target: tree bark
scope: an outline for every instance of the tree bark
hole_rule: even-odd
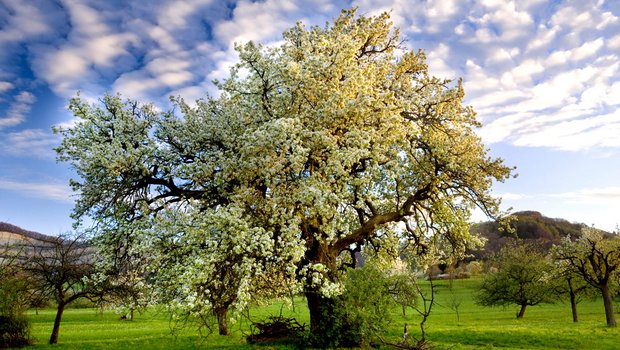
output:
[[[307,290],[305,293],[306,298],[310,315],[310,329],[312,334],[316,335],[320,335],[321,331],[327,327],[328,320],[326,316],[333,313],[333,304],[330,300],[323,297],[316,291]]]
[[[572,284],[572,279],[568,277],[567,281],[569,289],[569,293],[571,306],[573,321],[574,323],[578,323],[577,302],[577,294]]]
[[[318,288],[306,287],[305,294],[310,315],[310,330],[313,335],[320,337],[324,330],[331,330],[333,321],[331,316],[334,315],[334,300],[322,296]],[[317,240],[313,240],[310,248],[306,253],[307,260],[312,263],[320,263],[327,267],[330,272],[335,273],[336,269],[336,258],[338,254],[333,252],[338,250],[321,243]],[[334,282],[335,276],[328,275],[327,278]]]
[[[522,304],[519,312],[517,315],[517,319],[522,319],[524,315],[527,304]]]
[[[226,336],[224,335],[229,335],[228,327],[227,322],[227,311],[228,311],[227,307],[219,307],[214,310],[214,312],[217,318],[219,331],[219,335]]]
[[[570,293],[570,301],[571,305],[573,322],[577,323],[578,321],[578,316],[577,307],[576,296],[575,292],[571,290]]]
[[[61,323],[61,319],[64,311],[65,305],[66,304],[62,301],[61,300],[58,304],[57,311],[54,323],[52,332],[50,337],[49,344],[57,344],[58,340],[60,323]]]
[[[608,284],[604,284],[600,289],[602,294],[604,305],[606,317],[607,325],[609,327],[615,327],[617,326],[614,313],[612,296]]]

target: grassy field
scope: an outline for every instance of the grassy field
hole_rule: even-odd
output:
[[[493,348],[512,349],[618,349],[620,345],[620,330],[606,328],[602,303],[598,300],[586,300],[579,304],[580,323],[572,323],[570,307],[567,303],[529,307],[523,320],[515,320],[517,307],[503,308],[483,308],[473,304],[472,297],[477,280],[456,280],[451,292],[445,281],[439,285],[437,297],[438,303],[427,323],[427,336],[440,349],[489,349]],[[206,348],[221,349],[248,349],[253,348],[244,341],[249,329],[248,322],[241,320],[231,325],[233,335],[225,337],[214,334],[204,340],[194,329],[186,329],[172,336],[167,316],[153,309],[141,315],[136,314],[135,321],[122,321],[112,310],[100,315],[94,309],[70,309],[66,311],[61,327],[59,343],[53,347],[46,344],[53,323],[54,311],[50,309],[28,314],[32,322],[35,349],[198,349]],[[395,309],[393,326],[387,335],[393,342],[401,337],[404,323],[408,323],[410,332],[419,335],[418,319],[410,309],[405,317]],[[251,319],[256,320],[280,313],[281,303],[276,303],[267,307],[256,308],[251,311]],[[308,323],[307,309],[301,300],[297,300],[295,309],[283,308],[283,314],[294,316],[302,323]],[[460,319],[458,321],[455,311],[449,307],[451,300],[461,302],[459,309]],[[282,348],[287,346],[262,345],[256,347],[261,349]]]

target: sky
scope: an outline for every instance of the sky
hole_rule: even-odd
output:
[[[0,0],[0,220],[31,230],[54,235],[68,232],[73,222],[70,215],[75,197],[67,182],[76,175],[66,163],[57,163],[53,149],[61,140],[51,132],[54,125],[71,125],[73,117],[66,108],[69,99],[79,91],[82,98],[95,102],[106,93],[120,93],[125,97],[153,103],[165,110],[169,96],[180,96],[190,101],[216,93],[212,80],[225,78],[231,65],[238,60],[233,44],[253,41],[268,44],[282,40],[281,33],[301,20],[306,26],[323,25],[337,17],[341,9],[356,7],[361,15],[375,15],[388,10],[410,50],[424,49],[432,75],[465,81],[466,104],[474,107],[483,126],[477,131],[493,156],[504,158],[508,165],[515,166],[518,177],[493,186],[493,194],[503,198],[502,210],[536,210],[548,216],[614,230],[620,222],[620,25],[620,0],[547,1],[541,0],[411,0],[307,1],[135,0]],[[485,219],[477,212],[474,220]]]

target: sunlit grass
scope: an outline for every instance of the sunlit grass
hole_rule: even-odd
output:
[[[427,323],[427,337],[439,349],[477,349],[492,348],[515,349],[618,349],[620,331],[606,327],[602,303],[598,300],[586,300],[579,304],[580,323],[573,323],[569,303],[528,307],[523,320],[516,320],[517,307],[499,308],[483,308],[474,304],[472,295],[478,282],[474,280],[456,280],[451,291],[445,281],[439,282],[436,306]],[[59,344],[52,346],[46,345],[52,326],[55,311],[51,309],[39,310],[38,315],[33,311],[29,312],[36,349],[200,349],[204,348],[225,349],[249,349],[254,347],[245,343],[245,337],[249,332],[249,322],[245,318],[231,324],[232,335],[224,337],[212,333],[205,341],[194,328],[186,328],[172,335],[167,315],[154,308],[143,314],[137,314],[134,321],[121,320],[113,311],[107,310],[102,315],[93,309],[66,309],[60,331]],[[303,324],[309,324],[307,308],[300,297],[295,301],[294,308],[284,305],[280,302],[251,309],[249,319],[256,321],[281,312],[287,316],[293,316]],[[395,342],[401,338],[404,324],[408,323],[410,333],[419,338],[419,317],[410,309],[404,318],[399,310],[394,309],[392,327],[386,335],[388,340]],[[460,301],[460,321],[449,306],[451,300]],[[260,349],[287,348],[282,345],[262,345]]]

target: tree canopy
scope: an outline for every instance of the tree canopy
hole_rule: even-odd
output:
[[[88,216],[100,227],[112,227],[120,222],[144,227],[142,244],[154,247],[165,239],[186,250],[179,276],[197,268],[209,257],[215,248],[238,256],[239,276],[253,276],[237,284],[236,302],[247,301],[250,287],[260,276],[276,272],[303,289],[309,302],[312,330],[316,330],[326,304],[321,301],[342,291],[338,278],[342,264],[354,264],[355,254],[364,244],[378,246],[398,239],[419,253],[459,253],[479,240],[468,231],[470,212],[477,206],[490,215],[497,215],[499,200],[489,195],[492,182],[506,180],[511,170],[499,159],[491,158],[474,129],[480,125],[472,108],[463,105],[463,84],[431,76],[422,51],[407,51],[386,13],[373,17],[356,16],[355,10],[347,10],[327,26],[306,28],[300,23],[284,33],[281,45],[265,47],[252,42],[237,46],[240,62],[233,67],[228,78],[216,83],[221,94],[189,104],[180,98],[173,98],[174,111],[159,113],[151,105],[122,100],[120,96],[105,95],[100,104],[91,105],[77,97],[71,100],[69,108],[79,120],[72,128],[57,130],[64,136],[57,157],[72,164],[79,177],[70,183],[80,195],[75,208],[76,219]]]
[[[554,293],[553,281],[548,278],[548,273],[552,267],[551,262],[540,251],[535,245],[521,241],[513,241],[512,243],[502,248],[495,258],[498,270],[494,273],[490,273],[484,278],[476,298],[477,303],[484,306],[497,306],[516,305],[520,307],[517,318],[523,318],[526,307],[546,303],[554,302],[557,297]]]

